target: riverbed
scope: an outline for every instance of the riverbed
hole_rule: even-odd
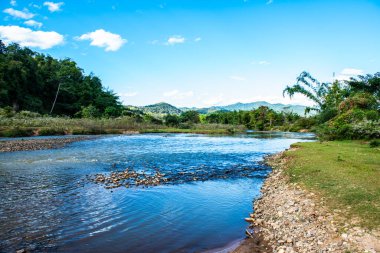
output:
[[[38,252],[44,251],[65,252],[200,252],[224,247],[232,242],[242,239],[247,225],[244,220],[252,209],[252,200],[259,195],[260,188],[270,168],[262,164],[264,156],[281,151],[289,147],[291,143],[310,140],[314,137],[310,134],[280,133],[257,133],[248,135],[224,136],[213,136],[186,134],[153,134],[108,136],[71,143],[60,149],[0,153],[0,252],[12,252],[19,249]],[[126,170],[126,168],[141,173],[150,173],[159,171],[167,175],[176,175],[176,180],[171,183],[152,187],[123,187],[108,189],[88,179],[94,175]]]

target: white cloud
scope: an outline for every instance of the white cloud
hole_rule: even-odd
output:
[[[224,96],[223,94],[219,94],[219,95],[211,97],[208,98],[202,101],[205,106],[213,106],[221,104],[225,99],[224,100]]]
[[[34,31],[30,29],[17,26],[0,26],[0,38],[7,44],[14,42],[19,44],[22,46],[32,47],[36,47],[42,49],[48,49],[52,47],[63,43],[64,37],[60,34],[56,32],[52,31],[48,32],[40,31]]]
[[[245,77],[239,76],[229,76],[229,79],[237,81],[244,81],[247,79]]]
[[[25,9],[22,11],[16,10],[12,8],[8,8],[3,11],[3,12],[8,14],[14,17],[24,19],[29,19],[34,17],[35,15],[31,13],[26,9]]]
[[[47,2],[49,1],[45,2],[44,1],[43,5],[48,7],[48,9],[50,12],[54,12],[61,11],[61,6],[64,5],[64,2],[56,2],[58,3],[52,2]]]
[[[90,45],[100,47],[104,47],[106,52],[107,51],[116,51],[120,49],[123,44],[128,42],[127,40],[122,38],[120,35],[111,33],[101,29],[96,30],[96,31],[84,34],[79,37],[75,38],[78,40],[91,40],[91,41]]]
[[[202,40],[202,38],[200,37],[198,37],[193,40],[196,42],[198,42]]]
[[[138,95],[138,92],[126,92],[124,93],[118,93],[118,96],[123,97],[133,97]]]
[[[25,24],[32,27],[41,28],[43,24],[40,22],[38,22],[34,20],[28,20],[23,23]]]
[[[14,6],[18,5],[17,4],[15,0],[11,0],[10,3],[10,5]]]
[[[257,64],[262,65],[270,65],[270,62],[263,60],[264,61],[259,61],[259,63]]]
[[[175,35],[170,37],[169,37],[167,41],[167,45],[170,45],[181,44],[185,42],[185,38],[179,35]]]
[[[194,95],[193,91],[181,92],[178,90],[172,90],[170,91],[164,92],[163,95],[165,97],[167,97],[175,99],[182,99],[186,98],[191,97]]]
[[[251,64],[256,65],[261,65],[266,66],[272,64],[268,61],[264,60],[259,60],[261,61],[252,61]]]
[[[336,80],[342,81],[347,80],[348,80],[352,77],[358,76],[359,75],[363,75],[364,73],[364,71],[359,69],[349,68],[345,68],[337,75]]]

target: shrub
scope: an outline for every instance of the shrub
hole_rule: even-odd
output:
[[[379,147],[380,145],[380,140],[372,140],[371,142],[370,140],[369,146],[372,148]]]
[[[7,106],[3,108],[0,108],[0,116],[2,116],[8,118],[12,117],[16,114],[15,113],[12,107],[8,106]]]
[[[0,132],[0,136],[5,137],[28,137],[34,135],[34,133],[33,129],[27,128],[23,128],[16,127],[8,129],[1,131]]]
[[[79,114],[80,114],[81,117],[86,118],[96,118],[100,116],[100,112],[99,111],[95,106],[91,105],[90,105],[86,107],[82,107],[82,108]]]
[[[61,135],[65,135],[65,130],[61,128],[41,128],[38,132],[38,133],[40,136],[44,136]]]
[[[34,118],[41,117],[41,115],[39,113],[35,112],[28,111],[22,110],[24,111],[20,111],[17,116],[19,116],[19,118]]]

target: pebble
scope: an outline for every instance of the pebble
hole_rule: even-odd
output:
[[[307,191],[300,186],[291,184],[283,171],[285,167],[285,162],[281,153],[267,159],[266,163],[274,168],[271,174],[268,176],[261,189],[261,196],[254,202],[255,218],[252,222],[263,237],[268,245],[272,245],[273,252],[284,253],[298,252],[302,253],[353,252],[367,252],[376,253],[378,250],[368,244],[363,244],[365,236],[370,236],[364,229],[346,222],[343,226],[341,220],[337,220],[340,216],[341,210],[336,209],[331,212],[325,207],[326,199],[318,198],[317,194]],[[374,245],[379,245],[379,237],[375,237],[371,234]],[[340,235],[339,231],[346,231]],[[248,217],[246,221],[251,222]]]

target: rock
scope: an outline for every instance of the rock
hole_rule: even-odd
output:
[[[254,219],[252,218],[245,218],[245,221],[251,223],[255,222],[254,221]]]
[[[261,197],[256,199],[254,206],[255,213],[245,220],[250,223],[249,227],[258,226],[261,236],[273,247],[269,252],[293,253],[291,252],[308,253],[355,252],[375,252],[372,242],[372,249],[364,245],[363,237],[369,234],[353,222],[342,224],[341,220],[336,220],[337,216],[341,216],[340,210],[336,210],[330,211],[325,205],[328,201],[312,193],[307,191],[298,185],[293,185],[289,182],[286,174],[282,172],[286,163],[285,158],[280,155],[269,157],[268,164],[275,167],[265,181],[261,189]],[[345,231],[342,235],[338,231]]]

